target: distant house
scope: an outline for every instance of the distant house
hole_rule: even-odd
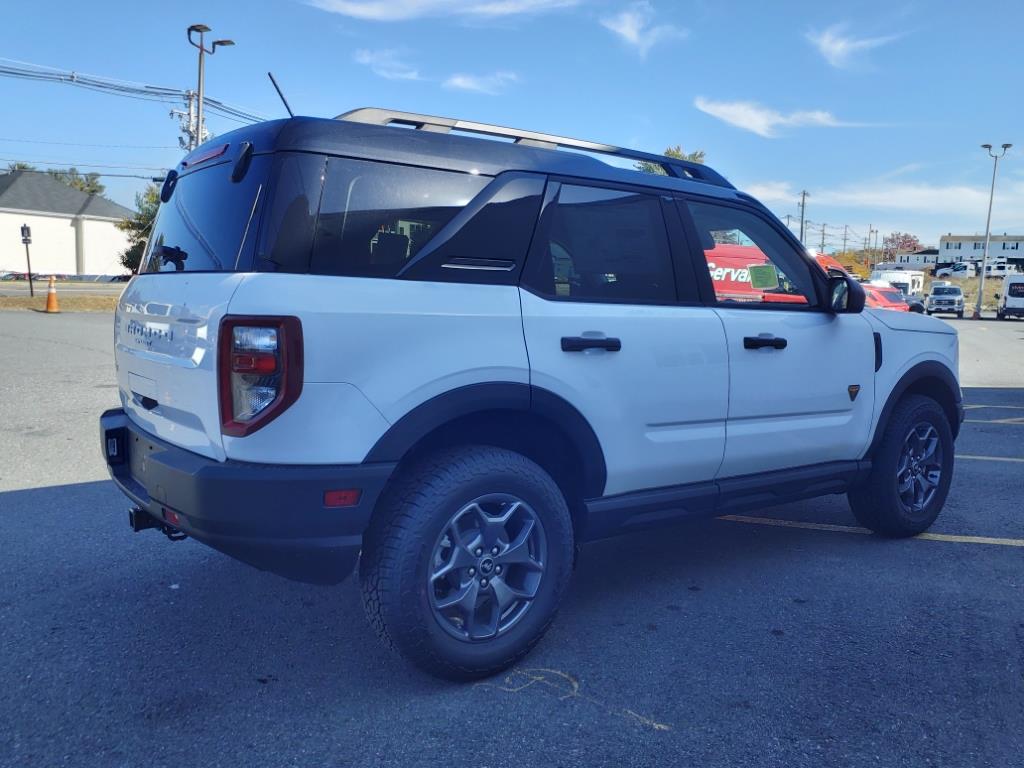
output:
[[[45,173],[25,171],[14,171],[0,175],[0,271],[26,271],[25,252],[21,240],[20,227],[26,224],[30,227],[32,236],[31,251],[32,271],[41,274],[120,274],[126,272],[119,262],[119,254],[129,246],[126,236],[115,227],[115,223],[131,215],[132,211],[101,196],[88,194],[70,187]]]
[[[941,263],[968,261],[977,263],[981,261],[984,254],[985,238],[984,234],[966,235],[955,235],[951,233],[940,237],[939,251]],[[1004,233],[1000,235],[991,234],[988,257],[990,262],[1006,261],[1024,269],[1024,235],[1011,235]]]

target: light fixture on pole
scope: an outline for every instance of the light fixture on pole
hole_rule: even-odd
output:
[[[993,147],[990,143],[981,145],[993,159],[993,171],[990,192],[990,197],[987,216],[985,241],[976,303],[972,318],[980,321],[984,290],[984,286],[987,267],[990,242],[991,219],[994,195],[994,189],[999,161],[1013,145],[1006,143],[1001,145],[1002,151],[997,154],[993,152]]]
[[[204,66],[204,54],[214,54],[218,46],[234,46],[234,41],[225,39],[214,41],[209,49],[205,49],[204,34],[211,31],[205,24],[194,24],[187,29],[187,36],[190,43],[199,50],[198,59],[197,111],[195,129],[193,134],[190,149],[194,148],[203,142],[203,110],[205,73]],[[198,42],[193,39],[193,33],[198,33]]]

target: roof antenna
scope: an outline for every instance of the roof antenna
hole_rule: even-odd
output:
[[[272,73],[268,72],[267,74],[276,90],[286,109],[290,117],[294,117],[294,114],[287,101],[282,91]]]

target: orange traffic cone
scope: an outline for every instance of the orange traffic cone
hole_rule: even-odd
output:
[[[45,312],[48,313],[60,313],[55,285],[55,280],[53,276],[50,276],[47,297]]]

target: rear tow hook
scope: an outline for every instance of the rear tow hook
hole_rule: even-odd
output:
[[[134,532],[140,532],[149,529],[159,529],[170,541],[181,541],[189,537],[187,534],[156,519],[144,510],[138,507],[133,507],[128,510],[130,526]]]

